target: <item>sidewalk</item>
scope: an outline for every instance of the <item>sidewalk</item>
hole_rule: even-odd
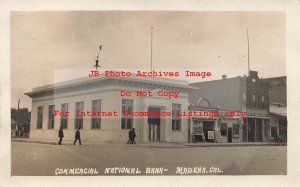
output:
[[[196,147],[233,147],[238,146],[236,147],[249,146],[278,146],[280,145],[273,143],[275,142],[242,142],[240,143],[188,143],[184,144],[185,146]]]
[[[150,143],[145,143],[133,145],[133,146],[142,147],[151,147],[156,148],[154,147],[161,148],[179,148],[198,147],[232,147],[253,146],[278,146],[280,145],[273,143],[275,142],[253,142],[233,143],[177,143],[157,142],[148,142]],[[30,138],[11,138],[12,142],[18,142],[35,143],[46,144],[57,145],[57,142],[50,140],[28,139]],[[109,143],[89,142],[83,142],[84,145],[126,145],[128,144],[116,143]],[[71,141],[63,141],[63,145],[71,145],[74,143]],[[286,146],[286,144],[283,145]],[[127,145],[130,146],[132,145]]]

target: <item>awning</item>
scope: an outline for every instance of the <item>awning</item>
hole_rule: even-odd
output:
[[[272,106],[271,104],[270,109],[270,114],[273,114],[285,117],[287,117],[287,108],[285,107]]]

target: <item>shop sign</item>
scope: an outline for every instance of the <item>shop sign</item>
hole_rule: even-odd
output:
[[[208,139],[214,139],[214,131],[208,131]]]

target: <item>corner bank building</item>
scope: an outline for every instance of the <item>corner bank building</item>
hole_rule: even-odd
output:
[[[70,141],[74,139],[75,129],[81,127],[81,141],[92,142],[121,143],[127,142],[129,129],[135,128],[136,134],[136,142],[145,143],[150,141],[173,142],[188,142],[188,121],[188,117],[170,116],[160,116],[156,117],[140,116],[123,116],[125,110],[129,112],[163,112],[188,111],[188,93],[196,88],[190,87],[187,81],[160,78],[146,77],[105,77],[101,75],[98,77],[90,77],[82,78],[51,85],[35,88],[30,92],[25,94],[32,98],[32,105],[30,135],[30,139],[54,140],[58,140],[58,129],[63,126],[64,134],[64,140]],[[116,111],[118,116],[88,116],[76,115],[77,112],[100,112],[107,113]],[[157,93],[162,90],[166,92],[179,92],[180,94],[178,98],[159,96]],[[137,96],[135,92],[140,90],[152,92],[152,96]],[[132,95],[124,97],[120,94],[122,90],[130,91]],[[54,114],[58,109],[60,113],[56,117]]]

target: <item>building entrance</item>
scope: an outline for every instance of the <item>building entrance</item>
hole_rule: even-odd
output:
[[[255,142],[255,132],[256,134],[255,125],[255,119],[251,118],[248,119],[248,125],[247,123],[248,127],[248,142]]]
[[[228,128],[228,142],[231,143],[232,143],[232,128]]]
[[[149,133],[148,137],[150,142],[151,141],[160,141],[160,126],[161,122],[160,115],[156,116],[149,116],[148,119]],[[149,107],[148,110],[148,112],[160,112],[160,108],[154,107]]]
[[[205,138],[206,142],[214,142],[214,139],[210,139],[208,135],[208,132],[211,131],[213,132],[214,130],[214,121],[203,121],[203,131]]]
[[[263,135],[262,130],[262,119],[256,119],[256,142],[262,142],[263,139],[262,138]]]

